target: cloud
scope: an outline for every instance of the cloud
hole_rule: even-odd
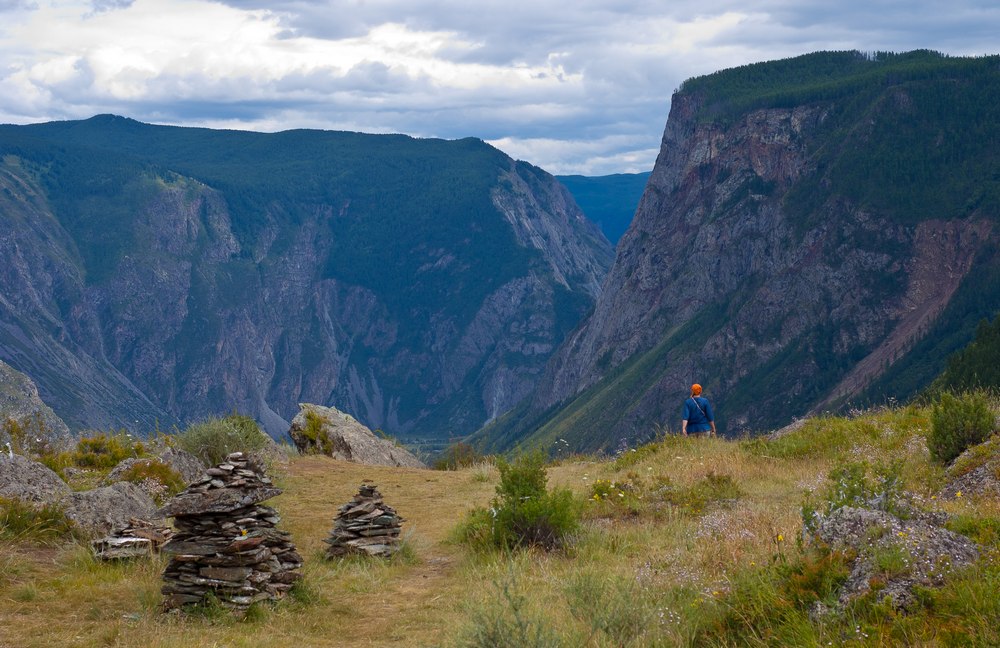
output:
[[[404,133],[445,138],[476,136],[550,171],[599,174],[652,168],[673,90],[686,78],[741,64],[797,55],[820,49],[903,50],[929,47],[953,54],[996,53],[1000,27],[1000,9],[978,0],[952,2],[852,0],[835,5],[818,1],[764,0],[750,4],[733,0],[578,0],[571,9],[553,0],[481,0],[473,5],[443,0],[221,0],[33,0],[0,0],[0,120],[20,122],[87,117],[97,112],[112,112],[159,123],[268,130],[306,127]]]

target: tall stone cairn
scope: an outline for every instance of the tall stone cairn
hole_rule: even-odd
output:
[[[303,563],[287,533],[274,527],[281,520],[275,510],[259,503],[281,493],[264,474],[260,465],[238,452],[228,455],[223,463],[207,470],[204,477],[170,500],[159,512],[164,516],[173,516],[176,534],[161,550],[172,557],[164,572],[164,608],[168,610],[203,602],[210,593],[223,605],[234,610],[244,610],[257,601],[281,599],[302,575],[296,571]]]
[[[328,558],[336,558],[351,555],[364,555],[390,557],[398,551],[401,545],[399,537],[403,520],[394,509],[383,502],[383,498],[374,484],[362,484],[357,495],[348,503],[340,507],[338,514],[334,520],[334,526],[329,537],[323,541],[330,545],[326,553]]]

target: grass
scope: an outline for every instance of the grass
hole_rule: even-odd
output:
[[[14,540],[0,546],[0,624],[10,645],[27,647],[56,645],[167,648],[186,646],[575,646],[886,645],[995,645],[1000,624],[1000,504],[990,499],[931,500],[945,473],[930,460],[924,439],[930,424],[928,409],[905,408],[809,421],[801,430],[774,442],[666,438],[642,448],[624,463],[576,456],[548,467],[549,487],[569,488],[585,503],[582,527],[562,550],[473,551],[452,540],[453,531],[472,508],[487,505],[494,496],[498,473],[489,463],[445,471],[363,466],[316,455],[293,458],[281,480],[286,492],[272,501],[305,559],[304,578],[285,602],[260,607],[244,622],[219,614],[163,615],[158,610],[162,560],[109,566],[92,561],[84,548],[70,542],[53,546]],[[801,542],[803,501],[830,491],[828,476],[837,466],[859,461],[900,465],[904,488],[955,516],[949,527],[983,543],[984,559],[937,590],[920,592],[918,608],[906,616],[892,611],[873,596],[827,616],[811,614],[815,604],[833,605],[835,586],[844,576],[844,557],[823,553]],[[392,561],[323,560],[323,542],[339,506],[352,497],[363,479],[373,479],[386,499],[405,519],[406,551]],[[615,495],[600,503],[589,499],[597,481],[635,485],[636,498],[627,506]],[[884,574],[902,568],[890,548],[877,558]]]

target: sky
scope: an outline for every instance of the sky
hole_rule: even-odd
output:
[[[477,137],[555,174],[599,175],[650,170],[655,160],[673,92],[685,79],[748,63],[784,58],[819,50],[904,51],[929,48],[953,55],[1000,54],[1000,4],[994,0],[840,0],[765,0],[760,2],[725,0],[322,0],[0,0],[0,123],[32,123],[114,113],[150,123],[266,131],[312,128],[446,138]]]

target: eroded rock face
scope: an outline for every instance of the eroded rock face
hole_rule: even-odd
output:
[[[871,591],[873,584],[880,587],[880,595],[888,597],[896,608],[905,608],[913,603],[913,586],[940,586],[952,571],[972,563],[978,558],[979,554],[976,544],[967,538],[942,528],[925,520],[902,520],[886,512],[852,507],[842,507],[820,522],[817,536],[836,550],[851,550],[857,553],[848,580],[843,587],[840,599],[842,604]],[[877,555],[890,555],[894,570],[887,573],[876,564]]]
[[[5,452],[0,454],[0,497],[16,499],[44,504],[52,504],[69,496],[72,489],[53,471],[42,464],[16,454],[11,458]]]
[[[372,465],[400,466],[422,468],[426,466],[410,452],[388,440],[380,438],[357,420],[335,408],[301,403],[299,414],[293,419],[289,434],[301,452],[326,454],[337,459]]]
[[[74,493],[66,499],[66,514],[81,530],[93,535],[108,534],[113,530],[127,527],[133,519],[147,521],[158,520],[161,516],[157,515],[156,506],[152,498],[136,484],[125,482],[118,482],[110,486]]]

